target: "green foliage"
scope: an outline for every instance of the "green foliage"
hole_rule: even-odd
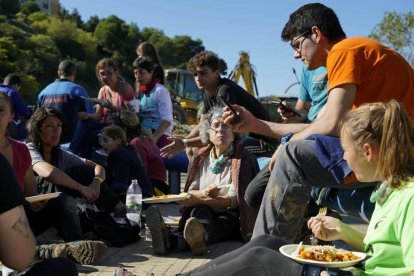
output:
[[[17,0],[0,0],[0,14],[6,15],[7,17],[12,18],[14,17],[17,12],[19,12],[20,8],[19,1]]]
[[[117,61],[126,80],[134,82],[132,63],[136,56],[136,48],[141,42],[146,41],[153,44],[159,53],[163,66],[167,68],[185,68],[188,61],[193,55],[205,49],[200,39],[193,40],[190,36],[181,35],[171,38],[165,35],[163,31],[155,28],[146,28],[141,31],[135,23],[127,23],[114,15],[101,19],[96,16],[91,17],[84,23],[77,10],[70,12],[62,8],[58,16],[51,16],[40,11],[34,1],[27,1],[19,9],[18,0],[0,0],[0,77],[15,72],[22,76],[23,84],[21,95],[27,104],[35,104],[38,92],[57,77],[57,66],[62,59],[73,59],[77,65],[77,72],[76,81],[85,87],[92,97],[97,95],[100,86],[95,75],[95,66],[98,60],[104,57],[110,57]],[[227,68],[224,60],[223,65]]]
[[[40,10],[37,4],[33,1],[28,1],[24,3],[23,3],[20,8],[20,12],[26,16],[27,16],[33,13],[37,12],[41,11]]]
[[[386,12],[382,21],[377,25],[369,36],[372,38],[377,40],[394,49],[404,56],[414,67],[414,15],[411,11],[406,13]]]

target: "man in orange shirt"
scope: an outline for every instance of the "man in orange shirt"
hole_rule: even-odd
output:
[[[302,61],[310,71],[322,66],[327,66],[329,97],[323,113],[311,124],[279,124],[258,120],[242,107],[234,106],[240,117],[241,121],[233,126],[237,132],[252,132],[282,139],[285,144],[280,147],[273,156],[270,167],[272,173],[262,201],[255,227],[253,237],[264,233],[276,235],[291,242],[297,240],[301,230],[312,187],[326,187],[351,188],[355,187],[344,183],[356,182],[345,178],[351,173],[349,168],[343,166],[339,139],[333,137],[339,137],[339,123],[347,111],[364,103],[395,99],[402,103],[410,115],[414,118],[414,70],[399,54],[375,41],[361,37],[347,38],[333,10],[319,3],[305,5],[290,15],[281,35],[284,41],[289,41],[294,50],[294,58]],[[325,152],[325,160],[321,160],[321,156],[316,148],[327,145]],[[228,109],[224,114],[227,123],[232,122],[233,116]],[[314,134],[319,134],[316,140],[304,140]]]

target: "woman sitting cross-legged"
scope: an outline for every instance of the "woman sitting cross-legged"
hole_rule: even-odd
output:
[[[341,130],[341,141],[344,151],[344,159],[353,170],[359,181],[367,182],[382,181],[378,188],[371,196],[371,201],[375,203],[375,209],[371,218],[366,235],[359,232],[337,219],[329,216],[313,217],[306,223],[316,238],[328,241],[335,240],[342,240],[358,251],[365,251],[369,257],[365,261],[364,270],[353,268],[351,272],[341,270],[337,271],[319,266],[302,265],[281,254],[278,249],[287,242],[272,235],[261,235],[242,247],[219,257],[204,265],[182,275],[338,275],[374,275],[378,276],[399,275],[414,275],[414,243],[412,231],[414,227],[414,129],[413,125],[396,100],[388,103],[374,103],[363,105],[347,114],[344,119]]]
[[[236,238],[241,236],[245,242],[250,238],[257,213],[247,206],[244,197],[246,187],[258,172],[258,165],[255,157],[237,145],[233,131],[228,125],[224,124],[222,116],[223,109],[215,106],[206,116],[200,127],[200,135],[203,141],[209,145],[201,149],[194,157],[189,166],[188,177],[185,188],[190,197],[185,200],[178,202],[184,206],[183,213],[178,230],[174,233],[166,227],[158,210],[155,206],[151,206],[146,213],[146,222],[152,234],[152,242],[155,253],[163,255],[173,251],[181,251],[189,247],[195,255],[205,254],[206,250],[206,245]]]
[[[70,195],[71,200],[67,200],[66,213],[66,217],[62,216],[60,219],[72,222],[70,231],[75,235],[74,240],[82,239],[81,228],[76,206],[76,197],[81,197],[87,202],[94,203],[99,209],[114,213],[119,215],[125,213],[125,206],[107,186],[104,182],[105,178],[105,171],[103,167],[89,160],[77,156],[60,148],[60,140],[62,132],[63,122],[63,117],[57,110],[46,108],[38,108],[29,121],[27,125],[29,134],[27,147],[28,146],[32,160],[33,171],[37,174],[37,188],[39,193],[47,193],[59,191],[66,195]]]

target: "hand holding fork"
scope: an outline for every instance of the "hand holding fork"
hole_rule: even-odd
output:
[[[319,210],[318,214],[316,215],[315,219],[317,219],[321,217],[326,216],[327,212],[327,207],[321,207]],[[311,245],[318,245],[319,241],[314,235],[311,231],[310,238]]]

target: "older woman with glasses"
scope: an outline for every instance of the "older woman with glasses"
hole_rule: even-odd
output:
[[[258,165],[255,157],[237,144],[235,135],[230,127],[223,122],[222,113],[222,108],[214,107],[206,115],[200,126],[200,135],[203,142],[208,144],[195,155],[189,166],[188,177],[184,190],[189,193],[189,198],[179,202],[184,206],[182,218],[177,232],[173,234],[165,225],[159,212],[154,205],[147,210],[146,220],[152,235],[153,247],[156,254],[164,255],[172,251],[181,251],[189,246],[195,256],[206,253],[206,245],[235,238],[241,236],[246,242],[250,238],[256,216],[255,211],[247,206],[243,196],[248,184],[258,172]]]

